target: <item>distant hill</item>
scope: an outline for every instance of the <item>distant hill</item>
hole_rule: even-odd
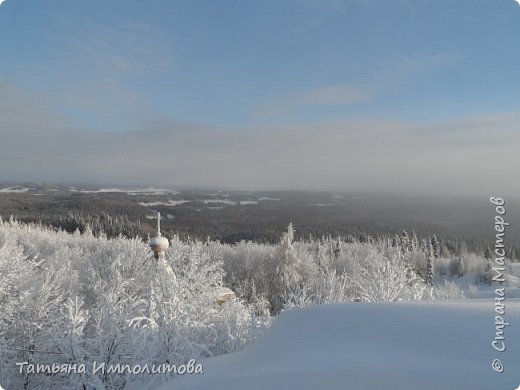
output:
[[[186,190],[155,188],[113,188],[70,186],[36,183],[0,185],[0,214],[4,219],[11,215],[22,221],[40,221],[56,225],[56,219],[65,219],[73,214],[76,219],[87,221],[103,213],[122,216],[127,220],[140,226],[140,233],[144,236],[154,230],[153,217],[158,210],[165,216],[164,225],[165,234],[176,234],[204,239],[208,237],[226,242],[249,240],[261,242],[276,242],[290,221],[294,223],[297,237],[331,235],[359,237],[363,232],[370,235],[400,233],[403,229],[414,230],[419,234],[425,236],[436,234],[447,239],[463,239],[469,242],[492,242],[494,238],[493,221],[494,209],[487,199],[474,199],[422,197],[349,193],[271,191]],[[512,223],[507,232],[506,241],[509,245],[520,246],[520,219],[520,203],[516,200],[507,200],[507,217]]]

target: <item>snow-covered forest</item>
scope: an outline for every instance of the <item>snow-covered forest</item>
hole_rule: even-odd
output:
[[[418,238],[414,233],[403,232],[393,237],[374,237],[361,241],[331,237],[295,241],[293,226],[289,226],[277,245],[240,242],[233,245],[212,241],[182,241],[173,236],[166,257],[155,260],[146,242],[138,238],[108,238],[102,234],[96,236],[89,230],[72,234],[40,225],[24,224],[11,219],[0,223],[0,386],[10,389],[123,389],[141,382],[140,388],[152,387],[168,376],[138,375],[92,372],[92,364],[178,364],[237,351],[253,341],[280,311],[292,307],[328,303],[397,301],[460,298],[477,293],[480,286],[491,284],[491,262],[485,256],[469,253],[459,256],[443,256],[448,252],[437,237]],[[21,372],[17,363],[86,365],[86,372],[49,374]],[[236,298],[223,302],[216,299],[222,285],[234,291]],[[471,285],[462,286],[457,280],[470,281]]]

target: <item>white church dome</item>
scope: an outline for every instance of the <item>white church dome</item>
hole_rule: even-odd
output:
[[[167,238],[161,236],[160,227],[160,214],[158,211],[157,216],[158,223],[157,226],[157,236],[154,237],[149,240],[149,245],[154,253],[154,257],[158,260],[161,255],[164,255],[164,253],[169,247],[169,242]]]

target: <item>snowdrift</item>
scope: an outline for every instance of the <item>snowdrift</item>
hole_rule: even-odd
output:
[[[502,353],[495,351],[491,344],[495,336],[495,308],[493,299],[478,300],[363,304],[325,305],[283,312],[274,322],[271,328],[250,347],[240,352],[204,360],[204,374],[177,377],[157,390],[248,390],[263,389],[276,390],[296,389],[300,390],[331,389],[358,390],[439,390],[443,389],[464,390],[514,390],[520,383],[520,299],[506,300],[505,320],[511,324],[504,331],[507,350]],[[498,357],[506,368],[502,374],[492,371],[491,362]]]

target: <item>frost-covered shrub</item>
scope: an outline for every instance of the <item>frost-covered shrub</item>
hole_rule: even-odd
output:
[[[415,270],[425,262],[425,255],[419,252],[403,252],[398,248],[391,248],[392,241],[381,239],[363,243],[357,242],[345,243],[338,239],[325,238],[307,241],[293,241],[293,227],[289,225],[288,232],[283,235],[279,244],[275,246],[260,245],[247,242],[241,242],[232,246],[210,243],[207,250],[222,257],[226,274],[225,281],[240,297],[251,303],[267,301],[273,314],[277,314],[284,306],[305,306],[313,304],[349,302],[353,300],[376,301],[418,299],[425,299],[432,296]]]
[[[464,262],[465,268],[462,273],[475,273],[479,279],[483,276],[486,270],[487,260],[484,258],[473,253],[469,253],[464,256]]]
[[[263,322],[255,316],[254,309],[245,305],[238,300],[229,301],[220,306],[215,301],[215,288],[222,286],[224,274],[220,258],[210,256],[205,245],[199,242],[186,243],[174,239],[165,259],[155,261],[146,243],[138,239],[95,237],[88,231],[84,234],[69,234],[38,226],[20,224],[15,221],[0,221],[0,337],[2,386],[9,388],[32,389],[124,389],[131,381],[140,380],[138,376],[124,374],[92,373],[93,363],[108,365],[181,364],[190,360],[230,352],[241,348],[252,339]],[[53,375],[22,373],[12,362],[26,362],[45,364],[85,364],[86,372],[82,374],[59,374]]]
[[[337,275],[335,271],[322,274],[302,287],[298,287],[288,292],[285,298],[286,302],[286,307],[303,307],[318,304],[328,304],[349,302],[354,294],[352,285],[349,279],[346,275]]]
[[[273,257],[276,249],[274,246],[258,244],[250,242],[242,241],[233,245],[225,245],[214,242],[209,243],[206,249],[211,257],[222,259],[225,273],[224,280],[226,285],[232,289],[239,297],[261,308],[260,302],[268,302],[272,294],[270,290],[271,285],[272,271],[269,266],[274,263]]]
[[[442,276],[452,275],[451,274],[451,267],[452,259],[442,257],[435,260],[435,268],[437,275]]]
[[[470,298],[474,298],[477,296],[478,292],[478,286],[474,284],[469,284],[468,287],[468,297]]]
[[[355,263],[354,273],[351,277],[352,283],[363,301],[372,302],[394,301],[401,300],[422,299],[426,288],[423,282],[409,266],[402,253],[394,248],[384,247],[375,247],[368,253],[367,257]]]
[[[421,277],[422,279],[426,279],[427,275],[428,261],[428,257],[427,253],[425,253],[417,249],[415,249],[410,252],[406,254],[406,260],[409,267],[415,271],[417,275]]]
[[[463,290],[458,287],[456,283],[452,281],[445,280],[441,285],[435,286],[434,291],[434,295],[435,299],[463,299],[465,298]]]

